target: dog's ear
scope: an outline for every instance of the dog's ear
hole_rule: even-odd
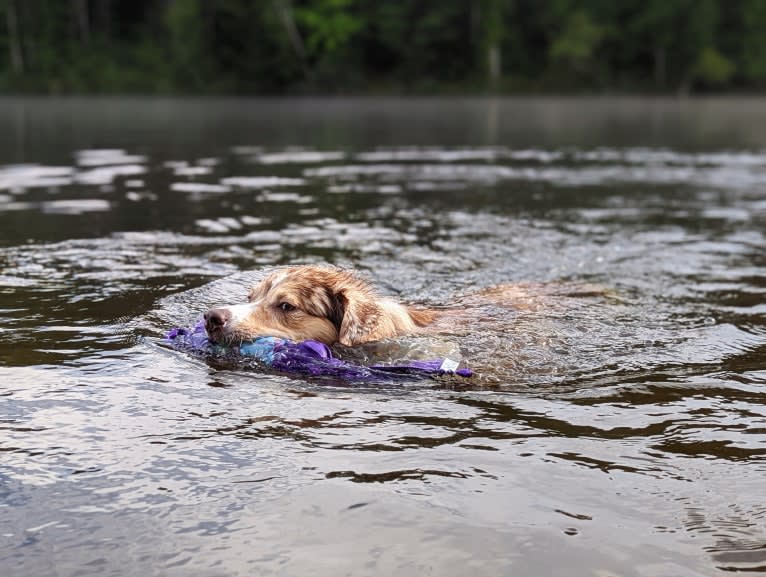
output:
[[[356,291],[343,291],[335,295],[339,305],[339,309],[342,313],[340,322],[337,326],[339,333],[339,342],[346,346],[354,346],[371,340],[370,336],[378,330],[380,324],[384,317],[384,312],[378,303],[367,295]]]

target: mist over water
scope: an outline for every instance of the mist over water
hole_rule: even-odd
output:
[[[3,466],[0,470],[0,570],[7,575],[270,574],[537,574],[703,575],[763,571],[766,564],[766,146],[766,105],[756,100],[405,100],[189,101],[139,100],[0,101],[0,419]],[[382,387],[314,381],[191,358],[158,343],[168,327],[190,324],[211,305],[244,301],[248,288],[274,266],[321,262],[356,268],[389,296],[429,306],[448,306],[497,283],[516,283],[534,297],[527,308],[481,307],[473,325],[427,346],[455,346],[477,375],[472,381],[423,380]]]

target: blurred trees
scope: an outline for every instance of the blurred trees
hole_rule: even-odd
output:
[[[592,90],[675,92],[760,89],[766,87],[766,0],[168,0],[0,0],[0,90],[54,93],[268,93],[549,91]]]

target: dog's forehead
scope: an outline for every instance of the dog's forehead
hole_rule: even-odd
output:
[[[306,297],[315,293],[324,294],[328,291],[333,291],[342,285],[353,280],[346,274],[341,271],[308,265],[297,266],[274,270],[262,279],[260,283],[250,291],[251,298],[269,298],[294,294]],[[362,286],[357,279],[356,283]]]
[[[264,277],[261,282],[250,290],[249,295],[251,302],[284,298],[288,296],[293,296],[297,298],[309,298],[315,293],[322,290],[323,284],[320,279],[301,267],[277,270]]]
[[[283,270],[279,270],[268,274],[257,284],[251,288],[250,292],[253,294],[260,292],[270,292],[276,285],[281,283],[285,278],[287,273]]]
[[[311,267],[296,267],[284,271],[272,279],[272,290],[279,287],[308,289],[314,287],[318,288],[328,286],[332,281],[332,275],[327,271]]]
[[[272,287],[281,283],[288,277],[290,273],[290,269],[281,269],[272,272],[266,276],[263,282],[267,282],[271,284]]]

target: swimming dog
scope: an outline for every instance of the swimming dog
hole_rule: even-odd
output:
[[[353,271],[325,265],[299,265],[274,270],[249,292],[247,303],[212,308],[204,316],[205,328],[211,341],[221,344],[236,344],[264,336],[273,336],[295,341],[314,340],[330,345],[337,343],[350,347],[366,343],[408,335],[437,334],[464,334],[491,321],[486,307],[508,309],[518,312],[555,309],[556,305],[549,296],[585,296],[582,290],[573,291],[572,287],[536,284],[502,284],[479,290],[454,300],[447,306],[427,308],[403,304],[390,297],[381,296],[369,282]]]
[[[441,313],[400,303],[391,298],[380,296],[370,283],[352,271],[326,266],[304,265],[278,269],[270,273],[250,291],[247,303],[220,307],[209,310],[204,316],[205,328],[211,341],[219,343],[236,343],[251,340],[260,336],[275,336],[295,341],[314,340],[330,345],[337,342],[349,346],[427,331],[437,329],[434,325]]]

